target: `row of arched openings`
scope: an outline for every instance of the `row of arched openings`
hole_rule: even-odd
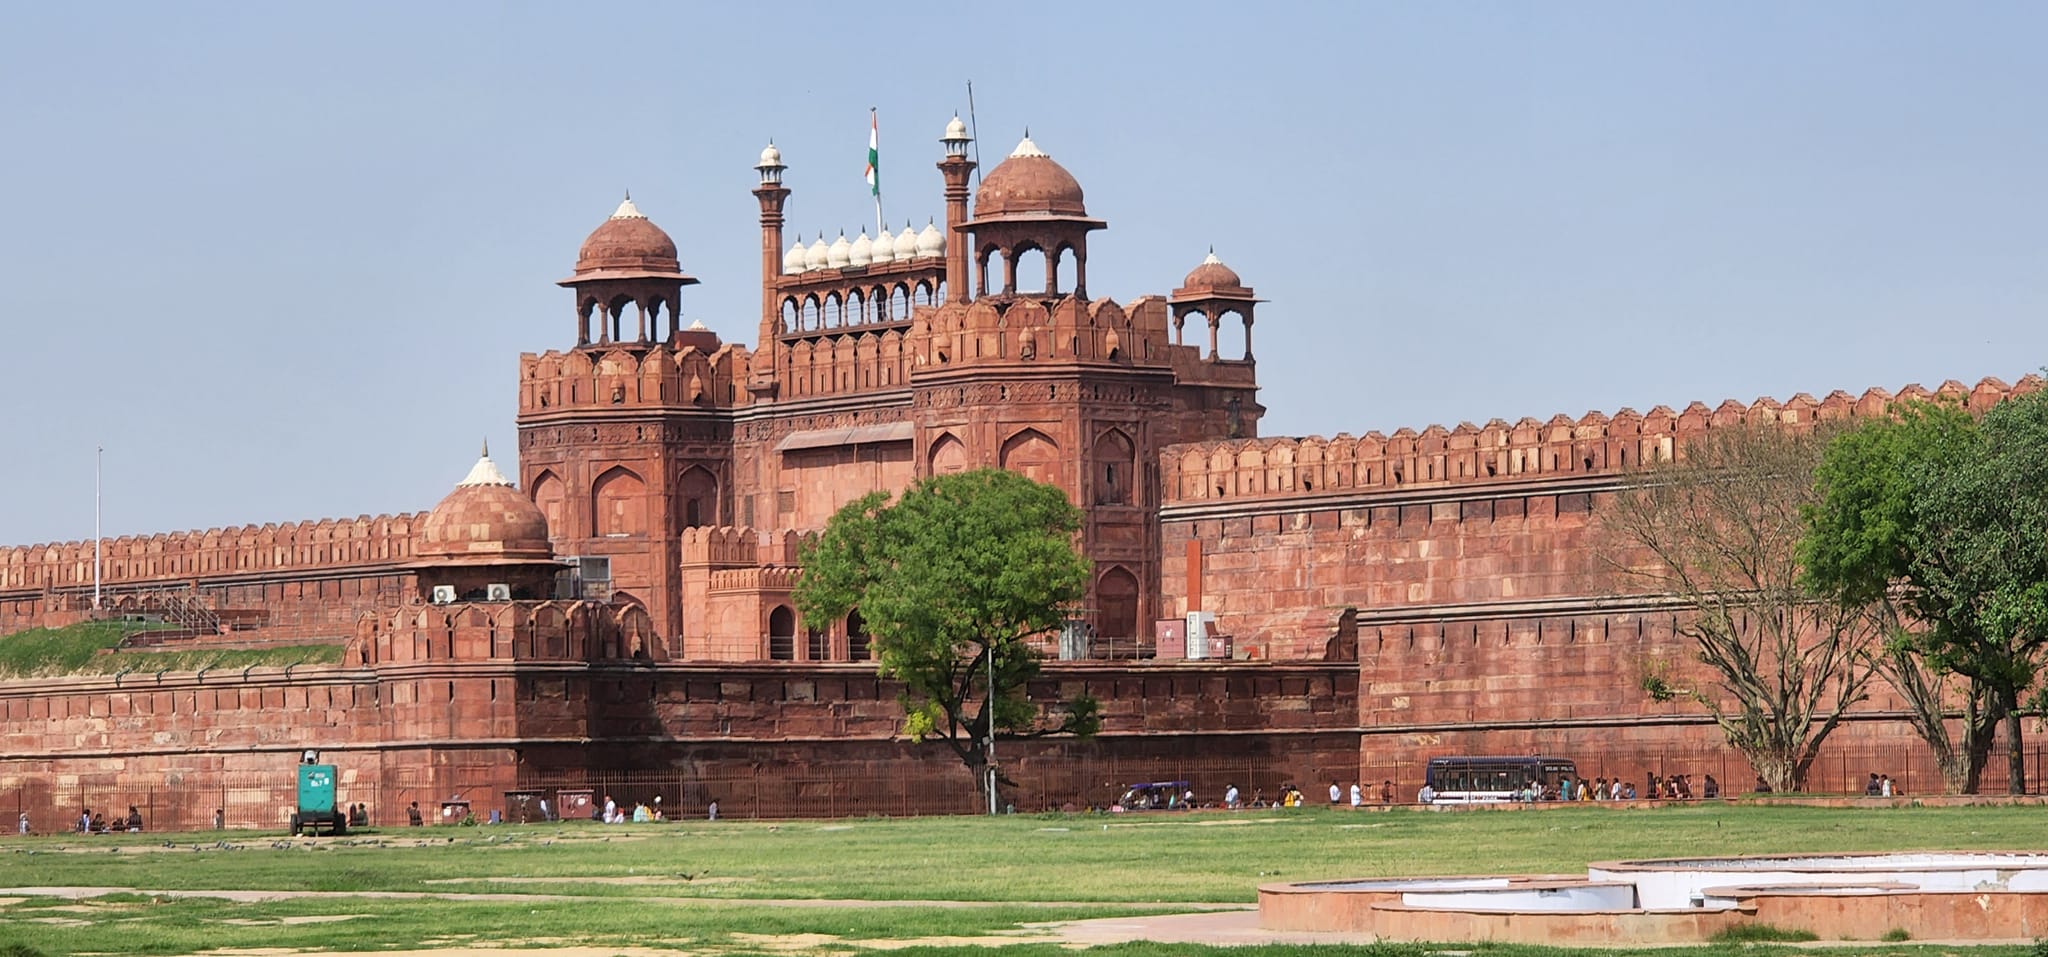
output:
[[[820,294],[784,297],[781,308],[783,333],[811,332],[869,324],[909,321],[913,308],[935,306],[945,301],[944,283],[920,280],[914,284],[898,283],[891,287],[878,287]]]
[[[828,630],[805,629],[803,645],[805,661],[863,661],[871,659],[869,637],[858,609],[850,611],[839,627]],[[768,659],[778,661],[800,660],[796,657],[799,620],[794,611],[787,606],[778,605],[771,612],[769,619]],[[834,638],[843,637],[843,646],[836,648]]]

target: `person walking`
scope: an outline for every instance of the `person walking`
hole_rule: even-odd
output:
[[[1339,782],[1333,778],[1330,784],[1328,793],[1330,805],[1334,808],[1340,806],[1342,802],[1342,793]]]
[[[1363,806],[1363,789],[1361,783],[1354,781],[1350,787],[1349,792],[1349,800],[1351,808],[1355,810]]]

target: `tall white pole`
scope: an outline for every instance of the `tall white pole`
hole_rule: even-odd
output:
[[[102,607],[102,476],[103,447],[96,447],[95,474],[95,528],[94,551],[94,588],[92,609],[97,613]]]
[[[986,709],[988,716],[987,761],[989,812],[992,816],[998,814],[997,774],[995,745],[996,735],[996,724],[995,645],[992,639],[988,648],[988,680]]]

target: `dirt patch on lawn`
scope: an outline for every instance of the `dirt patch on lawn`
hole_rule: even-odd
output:
[[[370,915],[301,915],[276,918],[233,918],[221,919],[221,923],[239,926],[274,926],[331,923],[362,918]]]
[[[720,877],[669,875],[596,876],[554,876],[538,877],[498,876],[478,878],[454,878],[425,880],[420,883],[440,885],[482,883],[493,884],[526,885],[595,884],[628,886],[663,885],[682,883],[713,884],[731,884],[752,882],[756,878],[742,877]]]

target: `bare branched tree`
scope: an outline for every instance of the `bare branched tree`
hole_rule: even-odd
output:
[[[1713,429],[1685,444],[1677,461],[1656,462],[1636,471],[1601,517],[1610,562],[1632,590],[1675,597],[1689,609],[1678,629],[1718,679],[1719,693],[1700,687],[1686,693],[1710,712],[1732,746],[1742,752],[1763,780],[1779,791],[1801,789],[1820,747],[1850,708],[1866,696],[1878,623],[1868,611],[1819,600],[1801,581],[1798,547],[1805,529],[1801,509],[1814,495],[1812,476],[1826,437],[1781,427],[1728,426]]]

